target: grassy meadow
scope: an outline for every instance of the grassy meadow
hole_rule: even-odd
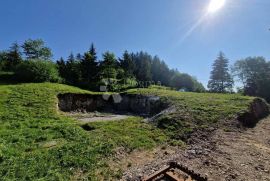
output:
[[[185,93],[168,90],[154,88],[146,89],[132,89],[127,91],[127,93],[134,94],[142,94],[157,95],[169,102],[176,107],[177,111],[173,113],[157,119],[157,124],[150,124],[140,121],[144,118],[138,117],[132,117],[124,121],[87,123],[94,130],[88,131],[81,128],[77,121],[65,116],[57,110],[57,94],[62,93],[85,93],[94,94],[94,92],[85,91],[77,88],[61,84],[43,83],[36,84],[31,83],[29,84],[0,85],[0,180],[75,180],[87,178],[90,180],[111,179],[116,179],[120,178],[123,170],[112,171],[107,162],[109,158],[113,157],[117,148],[122,147],[125,151],[130,152],[136,149],[150,149],[159,145],[181,143],[185,140],[187,134],[191,133],[194,129],[206,127],[216,122],[221,119],[228,119],[233,117],[238,113],[246,110],[253,99],[252,97],[244,97],[239,95],[198,93]]]

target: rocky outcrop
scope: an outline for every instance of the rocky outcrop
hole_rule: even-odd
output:
[[[103,95],[79,94],[66,93],[68,94],[59,94],[58,97],[59,103],[58,101],[58,106],[61,111],[68,112],[74,111],[83,112],[91,112],[95,111],[106,112],[129,113],[136,114],[142,116],[151,116],[157,114],[168,107],[170,105],[165,101],[163,101],[160,97],[156,96],[149,96],[137,94],[119,94],[116,96],[111,96],[113,95],[107,97]],[[114,98],[117,97],[117,100]]]

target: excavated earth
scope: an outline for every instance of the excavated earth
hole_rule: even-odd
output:
[[[69,93],[67,94],[62,94],[58,95],[58,106],[61,111],[66,112],[70,116],[74,117],[83,122],[108,121],[123,120],[133,115],[145,117],[151,117],[159,113],[170,105],[157,96],[149,96],[132,94],[128,94],[102,95],[80,94],[73,94]]]
[[[207,132],[198,132],[194,133],[189,141],[188,146],[184,149],[176,149],[170,148],[154,150],[150,155],[155,155],[150,159],[145,159],[143,155],[136,157],[142,161],[137,161],[137,165],[127,170],[124,174],[122,180],[140,180],[146,176],[150,175],[162,168],[170,162],[175,161],[187,167],[195,172],[207,177],[209,181],[228,181],[232,180],[245,181],[270,181],[270,116],[258,123],[256,127],[244,129],[245,128],[231,128],[231,130],[227,130],[214,128],[209,128]],[[224,128],[228,129],[227,125],[224,124]],[[145,154],[150,158],[149,154]]]
[[[269,108],[267,104],[260,99],[255,99],[246,112],[240,114],[233,120],[221,120],[217,125],[193,132],[184,148],[167,146],[159,147],[149,151],[144,151],[136,150],[130,153],[126,153],[123,149],[119,148],[116,157],[112,159],[110,164],[112,168],[120,167],[122,170],[126,170],[123,175],[122,180],[140,180],[154,173],[170,163],[172,161],[177,162],[187,167],[197,173],[207,177],[209,181],[227,181],[231,180],[246,181],[270,181],[270,117],[265,118],[269,113]],[[82,119],[87,122],[104,120],[104,114],[112,116],[124,116],[137,115],[148,117],[152,117],[151,121],[163,114],[168,114],[177,111],[174,107],[163,101],[158,96],[133,95],[121,94],[121,99],[120,103],[115,97],[110,97],[106,99],[101,95],[75,94],[63,94],[58,95],[59,103],[58,105],[60,110],[66,112],[83,112],[92,115]],[[115,119],[105,118],[110,121]],[[95,115],[101,113],[103,115]]]
[[[140,155],[136,161],[134,166],[126,170],[122,179],[123,180],[141,180],[165,167],[171,162],[176,162],[205,177],[210,181],[229,181],[233,180],[242,181],[270,181],[270,116],[265,118],[269,113],[269,108],[267,104],[260,99],[255,99],[251,104],[249,110],[243,113],[239,114],[235,120],[222,120],[218,125],[194,132],[188,140],[186,148],[178,148],[172,147],[162,148],[154,150],[150,153],[136,153],[136,155]],[[121,159],[129,159],[129,155],[126,157]]]

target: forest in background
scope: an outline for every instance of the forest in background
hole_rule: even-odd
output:
[[[46,46],[44,41],[40,39],[33,40],[28,38],[21,46],[17,43],[13,43],[9,49],[0,51],[0,63],[1,79],[7,79],[18,82],[55,82],[67,84],[90,90],[99,91],[101,86],[106,86],[106,91],[119,91],[130,88],[139,87],[147,87],[151,85],[160,85],[187,92],[200,92],[229,93],[235,92],[234,86],[234,82],[237,81],[241,83],[242,87],[237,87],[237,92],[245,95],[262,97],[270,102],[270,62],[263,57],[249,57],[236,61],[234,65],[230,66],[229,62],[224,53],[220,52],[213,64],[210,79],[206,90],[202,84],[194,77],[186,73],[179,72],[177,69],[170,69],[166,63],[157,56],[153,56],[143,51],[134,53],[125,51],[119,59],[113,52],[107,52],[103,53],[101,58],[97,57],[97,53],[93,43],[88,50],[82,54],[78,52],[75,56],[72,52],[66,59],[52,60],[52,50]]]
[[[146,52],[130,53],[126,51],[123,53],[122,57],[117,58],[115,54],[111,52],[107,52],[103,53],[102,58],[98,59],[96,50],[93,44],[90,47],[88,51],[82,54],[79,53],[75,55],[72,52],[65,61],[64,57],[54,61],[52,59],[52,52],[50,48],[45,46],[44,41],[40,39],[34,40],[29,39],[24,42],[22,46],[17,43],[13,43],[9,50],[0,52],[0,70],[4,71],[15,72],[15,77],[17,81],[28,82],[58,82],[76,86],[86,89],[99,91],[99,87],[102,85],[106,85],[109,91],[118,91],[124,89],[135,87],[147,87],[151,85],[160,85],[170,87],[179,90],[195,92],[202,92],[206,90],[201,83],[197,81],[197,79],[185,73],[181,73],[176,69],[170,69],[166,63],[157,56],[152,56]]]

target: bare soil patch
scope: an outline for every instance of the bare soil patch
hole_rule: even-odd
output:
[[[197,173],[207,176],[208,180],[213,181],[227,181],[231,180],[248,181],[270,181],[270,147],[269,143],[270,137],[270,117],[267,118],[262,120],[253,128],[231,128],[229,129],[225,126],[217,128],[210,128],[206,131],[202,132],[199,131],[193,134],[186,149],[177,149],[174,154],[160,155],[152,161],[146,160],[143,166],[133,166],[124,173],[123,180],[140,180],[145,176],[149,175],[160,169],[166,165],[171,161],[176,161],[186,166]]]
[[[129,118],[133,116],[130,114],[126,115],[120,114],[106,113],[92,112],[86,113],[88,112],[83,113],[79,112],[72,112],[70,113],[66,113],[67,116],[74,118],[80,122],[82,123],[99,122],[115,121],[124,120]]]

